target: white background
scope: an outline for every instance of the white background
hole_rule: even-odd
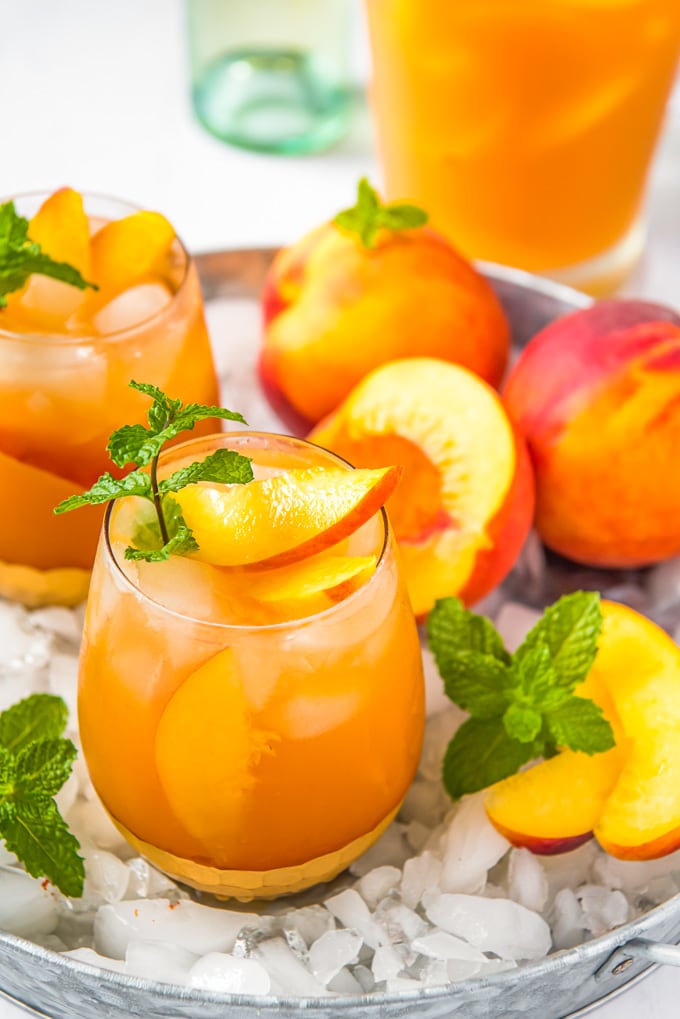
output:
[[[350,136],[330,154],[303,158],[280,158],[255,155],[228,148],[206,134],[191,117],[186,69],[183,7],[179,0],[0,0],[0,196],[69,184],[78,189],[114,195],[165,213],[193,251],[287,243],[350,203],[358,177],[366,172],[378,181],[370,146],[370,127],[367,115],[360,115]],[[650,181],[649,202],[650,241],[644,261],[625,292],[650,295],[680,306],[680,97],[676,96]],[[669,1019],[678,1015],[680,973],[665,968],[596,1012],[597,1019]],[[0,1000],[0,1019],[24,1015]],[[356,66],[366,66],[360,30],[357,36]]]

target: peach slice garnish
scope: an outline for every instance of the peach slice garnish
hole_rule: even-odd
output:
[[[521,440],[517,438],[495,391],[466,369],[434,359],[414,358],[389,363],[369,374],[334,413],[311,432],[310,439],[334,451],[359,466],[369,467],[381,462],[398,462],[404,466],[404,479],[387,507],[399,545],[415,615],[424,615],[439,597],[457,594],[471,604],[497,584],[510,569],[529,530],[533,509],[533,486],[530,466]]]
[[[40,245],[42,250],[56,260],[66,262],[78,269],[87,280],[91,271],[90,232],[88,217],[85,212],[81,193],[66,187],[58,190],[48,197],[30,221],[29,238]]]
[[[253,770],[264,753],[271,752],[271,742],[276,736],[255,729],[241,679],[231,649],[224,649],[188,677],[171,698],[159,722],[155,744],[155,760],[161,784],[171,806],[180,822],[193,837],[209,843],[214,859],[233,850],[247,793],[255,781]]]
[[[175,494],[185,520],[200,546],[194,557],[217,566],[237,566],[264,562],[270,566],[284,566],[324,551],[355,531],[373,515],[393,492],[401,475],[400,467],[393,466],[374,470],[348,470],[317,467],[290,470],[284,474],[243,485],[192,485]]]
[[[649,619],[618,603],[603,602],[604,625],[594,666],[578,693],[598,701],[612,724],[617,738],[616,748],[590,757],[565,750],[560,755],[492,787],[486,795],[486,810],[493,824],[514,844],[544,853],[562,852],[584,841],[591,831],[605,850],[618,858],[640,860],[664,855],[680,847],[680,649],[670,637]]]
[[[139,211],[123,218],[106,223],[92,238],[91,242],[93,279],[101,288],[95,303],[98,308],[120,293],[142,282],[153,281],[162,275],[163,263],[175,239],[175,231],[166,218],[157,212]]]
[[[90,229],[81,194],[70,188],[62,188],[50,195],[30,221],[28,234],[30,239],[40,245],[43,251],[56,261],[66,262],[78,269],[87,281],[91,279]],[[30,277],[24,289],[8,296],[8,314],[2,318],[7,327],[20,331],[41,330],[64,330],[67,319],[85,302],[85,292],[64,282],[37,274]]]

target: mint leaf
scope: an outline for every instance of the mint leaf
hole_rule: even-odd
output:
[[[0,807],[4,798],[13,792],[14,782],[16,771],[15,759],[12,753],[3,747],[0,747]]]
[[[384,207],[381,212],[380,219],[382,226],[395,232],[407,229],[413,229],[425,225],[428,221],[428,214],[420,207],[403,203]]]
[[[86,280],[76,268],[64,262],[56,261],[42,251],[39,245],[31,241],[28,235],[30,225],[28,220],[17,213],[13,201],[0,204],[0,308],[6,307],[6,294],[22,289],[32,274],[39,274],[56,279],[81,289],[89,288],[97,290],[98,286]]]
[[[108,473],[99,478],[88,492],[68,498],[55,508],[55,513],[61,513],[90,503],[100,503],[127,496],[140,496],[152,501],[156,515],[156,525],[140,514],[141,519],[135,530],[135,546],[126,549],[125,556],[127,560],[165,561],[173,554],[185,554],[198,550],[198,543],[183,519],[176,503],[169,500],[169,494],[200,481],[228,484],[249,483],[253,478],[251,459],[233,451],[219,448],[203,460],[181,468],[159,483],[157,476],[160,453],[164,445],[186,430],[192,430],[197,422],[212,418],[227,419],[247,424],[242,416],[225,408],[194,403],[183,405],[180,400],[170,398],[155,385],[132,380],[129,386],[152,399],[152,406],[148,412],[149,428],[141,424],[124,425],[111,435],[107,448],[112,461],[121,468],[132,462],[137,468],[119,482]],[[149,474],[140,469],[150,465]]]
[[[68,720],[68,710],[64,701],[59,697],[47,694],[34,694],[8,708],[0,714],[0,746],[15,754],[35,740],[56,740],[62,735]]]
[[[575,751],[580,751],[590,755],[610,749],[616,744],[612,728],[599,706],[587,699],[573,696],[565,704],[546,714],[547,725],[557,746],[565,746]]]
[[[475,791],[510,775],[536,756],[553,756],[559,746],[590,753],[603,752],[615,744],[612,729],[598,705],[570,693],[575,685],[586,677],[597,652],[597,639],[602,625],[598,594],[577,592],[550,606],[513,657],[509,655],[491,621],[468,611],[457,598],[439,599],[427,618],[427,637],[448,696],[473,716],[462,725],[448,746],[443,767],[444,784],[453,798]]]
[[[99,478],[89,490],[79,495],[71,496],[54,508],[54,513],[59,514],[73,510],[85,505],[97,505],[124,496],[139,496],[151,499],[152,495],[150,478],[146,472],[140,470],[131,473],[119,480],[114,478],[110,473],[106,473]]]
[[[442,774],[444,786],[453,799],[481,790],[513,774],[524,764],[536,756],[533,744],[517,742],[508,735],[500,719],[484,719],[470,718],[460,727],[449,744],[444,758]]]
[[[440,669],[447,696],[462,708],[474,716],[481,718],[491,718],[501,716],[508,705],[504,690],[509,672],[509,667],[490,655],[474,651],[462,651],[446,658]]]
[[[511,671],[511,682],[507,690],[508,699],[518,704],[544,711],[552,709],[565,702],[570,696],[569,692],[558,683],[557,675],[549,649],[546,645],[538,644],[525,653],[523,657],[513,659]]]
[[[463,651],[479,652],[484,655],[491,655],[503,664],[510,664],[511,657],[505,648],[502,639],[488,618],[467,611],[460,599],[451,597],[437,600],[427,619],[426,627],[429,646],[440,670],[445,667],[448,660]]]
[[[599,593],[579,591],[561,598],[546,610],[542,618],[532,629],[515,653],[515,659],[520,660],[540,643],[548,648],[556,675],[556,683],[570,693],[584,679],[592,666],[597,652],[597,640],[601,631],[602,623]]]
[[[176,534],[164,545],[159,549],[140,549],[130,547],[126,548],[124,555],[126,560],[135,561],[160,562],[169,560],[171,554],[186,554],[190,552],[197,551],[199,547],[191,531],[184,523],[178,527]]]
[[[334,224],[344,232],[357,235],[364,249],[373,249],[378,233],[382,230],[397,232],[422,226],[428,221],[428,214],[419,207],[406,203],[397,203],[383,204],[378,195],[366,178],[362,178],[358,185],[356,202],[354,206],[338,213],[333,220]]]
[[[224,484],[247,483],[253,480],[252,463],[250,459],[234,451],[226,449],[218,449],[201,462],[194,463],[175,472],[159,484],[159,491],[163,493],[176,492],[191,484],[206,481]]]
[[[70,775],[77,751],[73,743],[67,739],[48,739],[35,741],[24,747],[16,756],[16,796],[31,796],[38,792],[53,796],[58,792]]]
[[[123,426],[112,434],[107,445],[107,450],[113,463],[120,468],[132,462],[137,467],[143,467],[149,464],[154,456],[158,455],[163,445],[163,440],[158,441],[158,433],[151,431],[141,424]]]
[[[0,816],[0,831],[8,849],[18,856],[28,873],[37,878],[45,876],[66,895],[78,897],[82,895],[84,880],[84,862],[78,854],[79,842],[69,830],[59,813],[56,803],[44,792],[34,796],[17,799],[12,805],[13,809],[4,811]]]
[[[506,732],[513,740],[517,740],[521,743],[534,743],[542,728],[542,715],[533,709],[516,704],[510,704],[503,716],[503,725]]]

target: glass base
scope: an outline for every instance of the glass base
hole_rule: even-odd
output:
[[[87,596],[90,580],[90,571],[73,567],[57,568],[42,570],[29,566],[0,561],[0,596],[9,600],[18,602],[29,608],[36,608],[52,605],[73,607],[83,601]]]
[[[352,90],[326,80],[314,68],[307,53],[292,50],[280,52],[258,51],[240,51],[224,54],[205,70],[193,88],[193,103],[198,120],[216,137],[235,145],[257,151],[280,154],[305,154],[325,149],[341,139],[348,128],[353,105]]]
[[[625,281],[637,264],[643,252],[646,236],[646,227],[642,218],[637,218],[629,230],[617,244],[605,252],[577,265],[554,270],[547,270],[538,274],[555,281],[578,289],[594,297],[605,297],[614,293]]]
[[[241,902],[250,902],[257,899],[270,899],[304,890],[316,884],[332,880],[367,850],[383,833],[397,814],[400,803],[377,827],[338,850],[298,865],[264,871],[223,870],[198,863],[190,859],[179,857],[150,845],[133,834],[114,817],[109,814],[114,825],[136,851],[168,876],[197,890],[212,894],[221,899],[234,899]]]

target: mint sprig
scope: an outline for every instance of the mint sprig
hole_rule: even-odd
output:
[[[364,248],[373,249],[378,234],[382,229],[394,232],[417,228],[426,224],[428,220],[428,214],[420,207],[407,203],[396,203],[384,204],[366,178],[362,178],[358,183],[357,198],[354,206],[338,213],[333,220],[334,224],[347,233],[356,234]]]
[[[22,289],[31,275],[40,274],[69,284],[82,290],[86,288],[99,289],[95,284],[86,280],[76,268],[67,263],[54,260],[41,249],[40,245],[30,240],[28,235],[30,224],[28,220],[17,213],[13,200],[0,205],[0,309],[7,305],[6,295]]]
[[[66,895],[78,897],[83,894],[84,862],[78,853],[79,843],[65,823],[53,798],[70,775],[77,752],[73,743],[62,736],[68,716],[66,705],[61,698],[45,694],[35,694],[17,703],[0,714],[0,835],[9,850],[15,853],[29,874],[35,877],[46,877]]]
[[[598,593],[577,591],[550,606],[513,655],[509,655],[491,621],[468,611],[457,598],[439,599],[427,620],[428,640],[449,698],[471,715],[450,741],[443,764],[443,781],[452,799],[480,790],[509,776],[534,758],[552,756],[560,746],[590,754],[606,751],[615,745],[612,727],[597,704],[573,693],[594,664],[602,621]]]
[[[253,479],[251,459],[231,450],[218,449],[204,459],[177,470],[167,478],[159,481],[157,474],[160,453],[165,445],[184,431],[192,430],[197,422],[214,417],[247,424],[241,415],[222,407],[201,405],[196,403],[183,404],[181,400],[171,398],[155,385],[133,381],[129,385],[152,399],[152,405],[147,414],[148,427],[141,424],[125,425],[111,435],[107,447],[110,457],[117,467],[122,468],[131,463],[137,468],[118,480],[109,472],[101,476],[87,492],[64,499],[53,511],[56,515],[87,505],[95,505],[129,496],[136,496],[151,501],[157,517],[154,523],[145,522],[138,526],[135,536],[136,545],[126,548],[125,558],[130,560],[165,561],[172,555],[183,555],[198,550],[198,543],[183,518],[179,506],[170,495],[191,484],[208,481],[224,484],[245,484]]]

